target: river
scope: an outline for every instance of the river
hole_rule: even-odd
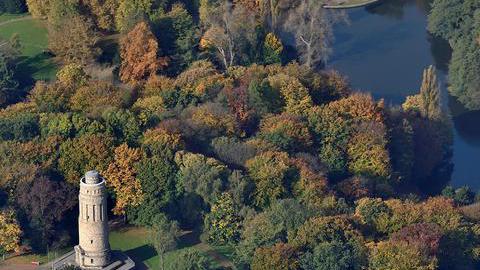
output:
[[[448,95],[447,84],[448,63],[451,55],[451,51],[446,41],[433,37],[426,31],[430,0],[384,0],[372,6],[346,10],[350,23],[336,26],[334,30],[333,54],[328,63],[328,67],[336,69],[348,76],[350,82],[355,90],[370,92],[376,98],[384,98],[387,104],[401,104],[407,95],[412,95],[417,93],[420,87],[423,68],[432,65],[436,65],[440,82],[442,86],[443,104],[450,113],[454,124],[454,153],[453,157],[454,167],[451,184],[456,187],[467,185],[476,190],[480,190],[480,111],[468,112],[452,97]]]

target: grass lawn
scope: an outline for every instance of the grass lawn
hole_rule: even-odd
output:
[[[43,53],[48,46],[47,31],[45,24],[45,22],[37,19],[29,18],[22,20],[7,22],[10,20],[14,20],[26,15],[4,15],[6,14],[0,16],[0,37],[4,39],[9,39],[16,33],[18,34],[22,45],[19,66],[19,74],[21,78],[27,78],[32,77],[36,80],[48,80],[54,78],[57,66],[53,63],[52,58]]]
[[[117,250],[121,250],[128,254],[137,264],[137,269],[159,269],[159,259],[154,248],[148,245],[148,232],[143,228],[131,227],[110,232],[110,244],[112,249]],[[212,267],[220,268],[230,263],[220,250],[226,253],[231,252],[231,250],[219,248],[218,250],[198,241],[198,237],[190,234],[188,234],[181,238],[178,249],[174,251],[167,253],[165,257],[165,268],[170,270],[170,265],[176,260],[179,253],[180,252],[187,249],[196,249],[205,254],[211,258]]]
[[[71,248],[66,248],[59,250],[55,251],[51,251],[48,255],[46,254],[30,254],[13,257],[4,261],[0,263],[0,269],[9,269],[9,266],[18,265],[24,265],[31,264],[31,262],[40,262],[40,264],[43,264],[48,262],[54,259],[55,258],[57,258],[71,250]]]

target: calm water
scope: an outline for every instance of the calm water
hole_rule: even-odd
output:
[[[468,112],[453,98],[449,96],[446,89],[447,83],[448,62],[451,54],[448,44],[444,41],[431,37],[426,30],[429,0],[385,0],[381,3],[370,7],[347,10],[350,24],[337,26],[335,32],[334,52],[329,62],[329,66],[335,68],[348,76],[353,87],[362,91],[368,91],[377,98],[384,98],[388,104],[401,104],[407,95],[417,94],[421,82],[421,75],[424,68],[432,64],[437,67],[443,90],[444,98],[444,106],[448,107],[454,122],[454,155],[453,160],[455,165],[452,177],[452,185],[457,186],[468,185],[475,189],[480,190],[480,111]]]

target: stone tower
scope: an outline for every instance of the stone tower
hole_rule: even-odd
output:
[[[110,249],[108,237],[108,229],[107,208],[105,180],[101,177],[97,171],[88,171],[80,181],[79,206],[79,245],[75,246],[75,259],[77,264],[83,269],[101,269],[110,263]]]

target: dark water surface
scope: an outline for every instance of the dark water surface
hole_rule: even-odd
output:
[[[443,92],[443,105],[447,107],[451,114],[454,124],[454,168],[451,185],[457,186],[468,185],[476,190],[480,190],[480,111],[468,112],[446,91],[448,66],[451,52],[447,42],[429,35],[426,29],[430,0],[384,0],[375,6],[346,10],[351,24],[336,26],[335,31],[334,52],[327,66],[334,68],[347,75],[353,87],[358,90],[370,92],[376,98],[384,98],[387,103],[394,104],[401,104],[407,95],[412,95],[418,93],[420,87],[423,69],[431,64],[436,65]]]

